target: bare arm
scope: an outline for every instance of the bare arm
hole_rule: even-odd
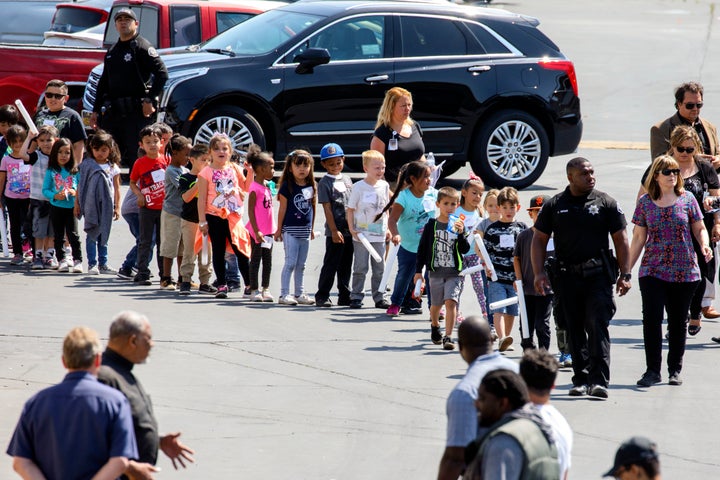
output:
[[[282,226],[284,221],[284,217],[286,213],[287,205],[287,199],[284,195],[278,194],[277,198],[279,205],[278,212],[277,231],[275,232],[274,239],[276,241],[282,241]]]
[[[520,280],[521,281],[523,280],[522,275],[522,270],[521,266],[520,259],[518,256],[514,256],[513,259],[513,265],[516,278],[516,280]]]
[[[196,180],[196,183],[181,195],[184,202],[187,203],[191,202],[193,198],[197,197],[198,191],[198,183]]]
[[[139,187],[137,186],[136,182],[131,179],[129,182],[129,186],[131,191],[136,195],[137,199],[136,203],[140,207],[144,207],[145,205],[145,200],[144,196],[141,192]]]
[[[437,480],[457,480],[465,467],[464,454],[464,447],[446,447],[440,462]]]
[[[531,262],[534,274],[535,275],[534,282],[535,291],[541,295],[545,295],[550,289],[550,283],[544,268],[544,264],[546,257],[547,245],[551,236],[533,228],[533,237],[531,245]]]
[[[370,148],[372,150],[378,151],[379,152],[384,155],[385,155],[386,150],[386,146],[384,142],[377,137],[373,136],[371,141]]]
[[[184,468],[186,468],[185,462],[194,463],[194,459],[191,455],[195,453],[192,449],[188,447],[179,441],[180,432],[170,433],[160,438],[160,449],[172,460],[173,466],[177,471],[178,467],[178,464]]]
[[[629,256],[630,270],[633,268],[639,258],[642,251],[646,243],[647,239],[647,227],[642,227],[636,225],[633,230],[633,234],[629,252]]]
[[[78,165],[83,161],[84,147],[84,140],[79,140],[75,142],[74,141],[72,148],[74,157]]]
[[[114,195],[114,200],[113,219],[117,221],[120,217],[121,201],[120,197],[121,183],[120,174],[118,174],[113,177]]]
[[[115,480],[126,470],[128,463],[128,459],[125,457],[111,457],[108,461],[92,478],[92,480]]]
[[[30,144],[38,137],[31,135],[33,134],[28,133],[22,146],[20,152],[19,157],[26,163],[28,163],[30,159],[29,156],[30,148]]]
[[[312,202],[312,211],[313,213],[311,225],[311,233],[310,238],[311,240],[315,238],[315,233],[314,228],[316,217],[317,195],[317,194],[313,197]]]
[[[354,211],[356,211],[352,208],[346,208],[346,218],[348,223],[348,227],[351,234],[352,238],[357,240],[357,230],[355,229],[354,220]]]
[[[263,239],[263,232],[260,231],[257,225],[257,222],[255,214],[255,210],[257,199],[256,192],[251,191],[248,198],[248,210],[249,222],[256,241],[258,243],[262,243]]]
[[[398,231],[397,227],[397,223],[400,217],[404,210],[404,207],[396,203],[391,206],[388,222],[388,229],[392,235],[391,239],[394,245],[399,245],[401,238]]]
[[[706,261],[708,261],[712,258],[713,252],[709,245],[709,240],[708,233],[704,224],[703,220],[699,220],[695,222],[691,226],[693,234],[700,245],[704,255]]]
[[[38,467],[31,459],[15,456],[13,459],[13,468],[23,480],[45,480],[46,478]]]
[[[206,217],[206,209],[207,193],[208,185],[207,181],[204,177],[198,176],[196,184],[198,189],[198,201],[197,205],[199,221],[199,227],[201,231],[204,235],[208,233],[208,229]]]
[[[626,229],[623,228],[611,234],[615,249],[620,270],[621,273],[630,273],[630,265],[629,244]],[[616,292],[621,296],[625,295],[631,287],[630,282],[623,279],[622,274],[618,280],[616,286]]]
[[[337,226],[333,216],[332,207],[330,202],[323,202],[321,204],[323,208],[327,224],[331,232],[333,243],[344,243],[344,239],[342,233],[337,228]]]

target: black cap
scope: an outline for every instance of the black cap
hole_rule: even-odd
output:
[[[121,8],[116,12],[114,17],[114,21],[117,21],[119,17],[126,16],[131,18],[135,21],[137,21],[137,17],[135,13],[129,8]]]
[[[658,458],[657,447],[655,443],[644,437],[637,436],[631,438],[622,444],[617,450],[613,467],[608,472],[603,475],[605,477],[614,476],[617,471],[620,467],[639,463]]]

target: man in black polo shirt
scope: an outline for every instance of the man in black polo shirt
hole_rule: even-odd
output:
[[[550,290],[549,280],[544,270],[546,249],[550,236],[554,235],[556,258],[554,290],[567,320],[567,327],[570,338],[574,375],[570,395],[577,396],[588,394],[601,398],[607,398],[610,373],[610,343],[608,326],[616,310],[612,287],[616,281],[617,269],[608,245],[608,233],[612,238],[621,274],[617,280],[616,291],[622,297],[630,288],[629,247],[624,214],[614,199],[605,193],[595,190],[594,169],[587,159],[578,157],[569,161],[566,168],[569,185],[564,192],[556,195],[542,207],[535,225],[531,251],[535,289],[542,296]]]
[[[158,471],[154,466],[157,460],[159,447],[172,461],[173,465],[177,470],[177,463],[185,467],[184,461],[195,462],[191,456],[195,452],[179,441],[180,432],[160,436],[151,401],[141,384],[132,373],[133,365],[145,362],[153,345],[151,327],[146,316],[132,311],[119,312],[111,324],[108,345],[102,356],[102,363],[98,375],[99,381],[122,392],[127,398],[131,406],[133,423],[139,456],[137,461],[131,460],[125,473],[130,478],[153,478],[152,473]]]

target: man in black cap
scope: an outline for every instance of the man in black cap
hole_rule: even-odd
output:
[[[141,129],[154,121],[152,117],[156,110],[159,96],[168,78],[167,70],[157,51],[150,42],[138,34],[138,18],[131,8],[122,8],[114,15],[114,23],[119,35],[118,41],[107,52],[104,61],[104,69],[98,84],[91,122],[93,128],[101,127],[112,134],[120,149],[124,166],[131,167],[137,157],[138,134]]]
[[[604,477],[614,477],[621,480],[661,480],[660,467],[656,444],[650,440],[644,437],[637,436],[631,438],[622,444],[616,452],[614,464],[610,470],[604,474]]]

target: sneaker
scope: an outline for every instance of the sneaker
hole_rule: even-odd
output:
[[[349,308],[352,309],[361,309],[363,306],[363,301],[360,299],[354,299],[350,301]]]
[[[36,256],[33,261],[32,264],[31,269],[34,270],[40,270],[44,269],[44,263],[42,257],[38,257]]]
[[[395,317],[399,315],[400,311],[400,307],[397,305],[390,305],[390,307],[386,310],[386,314],[392,317]]]
[[[262,301],[264,302],[271,303],[275,301],[274,297],[273,296],[269,291],[269,289],[263,289],[262,292]]]
[[[201,284],[195,283],[197,282],[190,281],[190,286],[192,290],[199,289],[200,285]]]
[[[259,290],[256,290],[252,296],[250,298],[251,301],[256,302],[261,302],[263,301],[262,294]]]
[[[98,269],[99,269],[100,274],[104,274],[111,275],[116,274],[119,272],[118,271],[107,265],[99,265]]]
[[[207,284],[201,284],[198,288],[198,292],[201,294],[208,294],[213,295],[217,293],[217,288],[211,285]]]
[[[417,315],[422,314],[422,308],[416,307],[401,307],[403,308],[399,311],[403,314],[408,315]]]
[[[290,295],[284,295],[286,296],[281,296],[278,301],[279,304],[288,305],[297,305],[298,303],[294,296]]]
[[[59,263],[58,267],[58,271],[61,272],[68,272],[70,268],[70,262],[66,259],[62,259]]]
[[[381,309],[385,309],[385,310],[390,307],[390,303],[387,300],[383,299],[382,300],[375,303],[375,308]]]
[[[227,298],[228,294],[228,289],[227,285],[220,285],[217,287],[217,291],[214,298],[223,299]]]
[[[241,284],[236,282],[229,282],[225,285],[228,287],[228,292],[232,292],[240,289],[241,288]],[[214,284],[215,287],[219,287],[216,280]]]
[[[499,337],[498,336],[497,334],[494,326],[491,326],[491,337],[493,342],[497,341]]]
[[[46,269],[56,270],[59,268],[59,264],[55,257],[51,256],[52,257],[46,257],[43,262],[43,266],[45,270]]]
[[[26,263],[32,263],[34,259],[34,256],[32,250],[27,250],[29,251],[25,251],[23,255],[23,262]]]
[[[253,294],[253,293],[252,289],[248,286],[246,286],[244,290],[243,297],[246,298],[251,298]],[[238,287],[239,289],[239,284]]]
[[[138,285],[148,286],[152,285],[149,275],[145,274],[143,274],[137,273],[133,278],[133,282],[137,284]]]
[[[515,351],[514,347],[511,345],[510,345],[504,350],[506,351],[510,351],[508,352]]]
[[[446,350],[454,350],[455,346],[455,345],[452,339],[448,336],[444,336],[442,340],[443,349]]]
[[[10,261],[10,264],[13,265],[21,265],[24,261],[23,255],[21,254],[15,254]]]
[[[499,340],[499,344],[498,348],[501,353],[510,349],[513,342],[513,338],[509,336],[506,336]]]
[[[330,299],[318,299],[316,296],[316,302],[315,302],[317,307],[325,308],[329,308],[333,305]]]
[[[438,345],[442,343],[443,336],[440,329],[440,326],[431,326],[431,339],[432,343]]]
[[[135,277],[131,268],[121,267],[116,274],[118,278],[126,280],[131,280]]]
[[[87,273],[89,275],[99,275],[100,273],[99,269],[97,265],[93,265],[89,267]]]
[[[182,282],[180,283],[179,294],[182,295],[189,295],[191,292],[191,287],[190,282]]]
[[[678,373],[674,373],[670,375],[669,380],[669,385],[678,386],[682,385],[683,382],[681,378]]]
[[[297,303],[301,305],[315,305],[315,300],[311,298],[308,295],[304,294],[300,294],[302,295],[296,297]]]
[[[587,385],[575,385],[570,389],[568,394],[571,396],[584,396],[588,393],[588,389]]]
[[[607,399],[608,397],[608,392],[607,388],[601,385],[593,385],[590,389],[588,394],[593,397]]]
[[[351,304],[351,300],[348,296],[348,298],[339,298],[337,302],[337,305],[340,306],[350,306]]]
[[[161,279],[160,284],[160,288],[165,290],[174,291],[176,290],[176,284],[174,280],[170,277],[165,277]]]
[[[572,358],[571,354],[567,353],[560,353],[560,356],[558,361],[561,368],[562,367],[572,367]]]
[[[77,273],[81,274],[84,273],[84,269],[82,263],[83,262],[79,260],[75,260],[73,265],[72,272],[73,273]]]
[[[638,386],[645,387],[649,387],[653,385],[661,382],[661,375],[658,373],[653,371],[647,370],[642,376],[636,383]]]

